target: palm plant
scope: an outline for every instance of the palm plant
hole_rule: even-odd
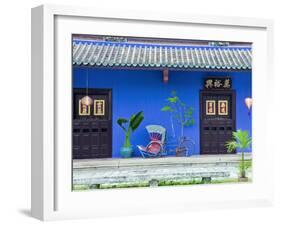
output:
[[[249,148],[252,142],[252,138],[249,135],[247,130],[244,131],[240,130],[235,131],[237,132],[233,132],[233,140],[231,141],[226,142],[226,145],[228,152],[232,152],[237,149],[240,149],[241,151],[241,158],[239,166],[240,176],[242,178],[246,178],[246,170],[250,167],[250,163],[246,161],[245,162],[244,151]]]
[[[129,118],[131,119],[119,118],[117,121],[118,125],[122,128],[125,134],[125,142],[123,147],[129,148],[130,146],[131,148],[130,136],[131,138],[131,133],[135,131],[139,126],[141,122],[142,122],[144,118],[142,110],[136,114],[134,114]]]

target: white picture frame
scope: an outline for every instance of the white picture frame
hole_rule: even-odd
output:
[[[273,91],[266,87],[271,87],[274,82],[273,73],[273,24],[271,20],[260,19],[173,14],[156,14],[144,12],[126,12],[78,7],[50,5],[44,5],[32,9],[32,187],[32,196],[31,207],[32,216],[42,220],[49,220],[137,214],[182,211],[201,209],[257,206],[273,204],[273,177],[268,177],[266,173],[273,170],[273,151],[270,147],[266,133],[270,128],[270,118],[267,114],[271,101],[269,97]],[[253,118],[253,176],[253,182],[248,184],[234,184],[172,187],[143,189],[127,189],[86,192],[71,192],[71,155],[69,137],[71,129],[71,112],[67,111],[68,107],[67,103],[71,95],[71,37],[72,33],[91,34],[106,34],[162,37],[189,38],[211,40],[217,40],[248,41],[253,42],[253,93],[254,105],[252,110]],[[188,33],[180,32],[186,29],[194,32]]]

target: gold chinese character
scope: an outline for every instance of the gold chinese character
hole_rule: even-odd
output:
[[[215,80],[214,85],[214,87],[218,88],[222,86],[221,80]]]
[[[224,81],[224,85],[223,88],[230,88],[230,81],[231,80],[227,79]]]
[[[210,80],[206,80],[206,82],[205,87],[208,88],[212,88],[213,86],[213,80],[209,79]]]

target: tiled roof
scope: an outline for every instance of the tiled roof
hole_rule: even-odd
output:
[[[162,68],[203,69],[245,70],[251,69],[252,56],[251,52],[251,48],[224,46],[217,47],[205,46],[164,45],[152,44],[147,44],[100,41],[83,41],[75,40],[73,43],[73,65],[86,65],[96,67],[133,67]]]

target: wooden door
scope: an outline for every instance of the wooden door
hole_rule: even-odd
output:
[[[112,113],[111,111],[112,107],[112,103],[111,90],[101,89],[89,89],[87,92],[86,89],[74,89],[73,92],[73,149],[73,159],[98,158],[107,158],[112,157]],[[93,103],[88,106],[84,106],[81,99],[87,95],[92,99]]]
[[[236,118],[235,91],[230,90],[224,91],[226,90],[221,90],[207,91],[204,90],[200,92],[200,154],[228,154],[227,150],[225,146],[226,142],[232,139],[232,132],[236,130]]]

